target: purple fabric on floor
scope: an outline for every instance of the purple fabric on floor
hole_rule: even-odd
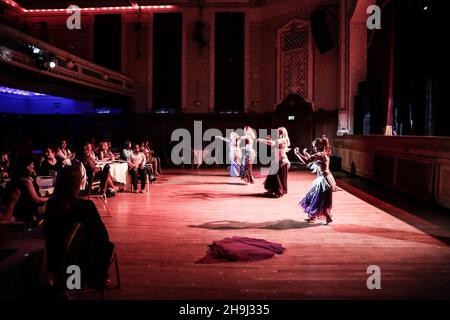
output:
[[[196,262],[200,264],[208,264],[226,262],[250,262],[269,259],[273,257],[276,254],[282,254],[285,249],[279,244],[269,242],[265,240],[255,239],[243,237],[235,237],[231,238],[227,238],[219,241],[214,241],[212,245],[210,245],[206,256]]]

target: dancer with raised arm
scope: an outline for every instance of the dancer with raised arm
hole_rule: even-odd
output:
[[[330,160],[330,149],[328,139],[325,137],[316,139],[312,142],[314,154],[310,155],[305,148],[302,155],[297,147],[295,151],[296,156],[303,162],[307,163],[312,172],[317,174],[317,177],[314,181],[310,189],[304,198],[300,201],[300,205],[308,216],[306,220],[308,223],[312,223],[316,220],[326,218],[326,226],[332,222],[333,222],[331,215],[332,201],[333,190],[337,187],[329,168]]]
[[[228,144],[229,148],[229,158],[230,164],[229,168],[231,177],[240,177],[240,165],[242,156],[241,151],[239,144],[240,144],[240,139],[239,135],[235,132],[231,132],[230,137],[228,138],[224,138],[221,136],[216,136],[216,138],[218,138],[224,141]]]
[[[252,168],[253,163],[256,156],[256,152],[253,147],[253,144],[256,139],[256,135],[254,131],[250,126],[246,125],[244,128],[244,135],[239,138],[245,143],[241,166],[240,171],[241,180],[242,179],[247,183],[254,184],[254,180]]]
[[[290,141],[289,136],[287,130],[283,126],[278,129],[278,134],[279,136],[277,140],[271,140],[269,136],[268,139],[258,139],[258,142],[265,143],[277,149],[275,154],[275,158],[276,159],[272,160],[270,171],[264,183],[264,186],[268,193],[278,198],[282,197],[283,195],[287,194],[288,190],[287,182],[288,178],[288,171],[291,165],[289,160],[287,154],[290,150]],[[272,171],[276,170],[276,172]]]

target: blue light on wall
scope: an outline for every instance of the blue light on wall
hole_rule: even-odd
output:
[[[92,105],[92,101],[70,99],[34,92],[1,86],[0,87],[0,113],[23,114],[83,114],[96,112]]]
[[[45,94],[33,92],[17,89],[1,86],[0,87],[0,93],[10,94],[14,95],[25,96],[46,96]]]

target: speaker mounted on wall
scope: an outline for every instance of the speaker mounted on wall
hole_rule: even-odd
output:
[[[310,18],[311,22],[311,29],[312,33],[315,43],[321,54],[323,54],[329,51],[335,47],[335,44],[331,35],[329,29],[327,21],[327,11],[321,8],[317,8],[312,14]]]
[[[193,35],[193,39],[197,44],[200,50],[207,46],[208,43],[207,42],[204,35],[204,30],[206,26],[204,22],[202,20],[198,20],[195,25],[195,30]]]

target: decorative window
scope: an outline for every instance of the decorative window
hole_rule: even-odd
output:
[[[278,67],[277,78],[277,103],[282,102],[287,95],[294,93],[298,94],[307,100],[313,101],[313,59],[311,39],[309,32],[309,28],[307,23],[299,20],[293,20],[282,28],[278,30],[278,52],[277,63]]]

